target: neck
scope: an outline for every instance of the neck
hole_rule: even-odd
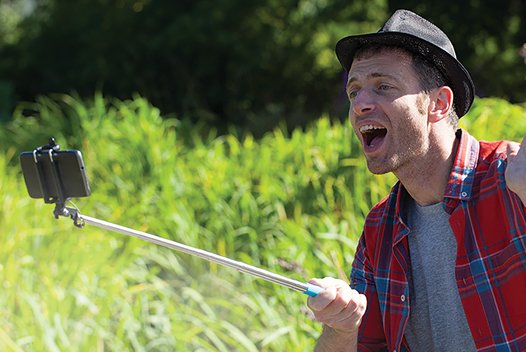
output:
[[[446,136],[442,135],[437,138],[430,140],[431,147],[427,153],[421,157],[418,163],[413,163],[414,167],[410,167],[397,170],[394,173],[411,196],[419,205],[428,205],[435,204],[442,201],[456,153],[458,142],[454,133]]]

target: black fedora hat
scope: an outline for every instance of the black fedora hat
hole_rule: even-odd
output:
[[[457,60],[453,45],[445,33],[432,23],[408,10],[397,10],[377,33],[348,36],[339,40],[336,46],[336,54],[345,71],[349,71],[356,51],[364,45],[375,44],[390,46],[398,46],[410,51],[421,55],[435,65],[443,75],[454,94],[454,103],[457,114],[460,118],[467,113],[474,99],[474,85],[467,69]]]

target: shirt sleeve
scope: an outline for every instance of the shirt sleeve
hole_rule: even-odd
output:
[[[370,352],[375,351],[387,351],[387,345],[383,327],[382,318],[374,277],[374,272],[370,261],[368,257],[364,234],[362,234],[357,248],[352,267],[350,280],[352,288],[366,296],[367,300],[367,308],[359,329],[358,342],[358,350]]]

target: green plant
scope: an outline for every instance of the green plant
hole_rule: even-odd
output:
[[[82,213],[168,238],[252,264],[300,280],[326,276],[347,277],[364,216],[372,205],[386,195],[395,180],[392,176],[372,176],[367,170],[357,140],[349,126],[323,117],[303,131],[277,129],[259,139],[233,133],[219,137],[212,131],[166,116],[140,96],[128,101],[105,98],[98,93],[90,102],[68,95],[41,97],[36,104],[20,106],[12,122],[0,128],[0,193],[4,196],[0,211],[0,281],[4,285],[0,295],[0,349],[18,351],[99,351],[112,350],[157,351],[310,351],[321,329],[309,317],[304,295],[193,257],[120,235],[88,226],[80,231],[66,219],[54,220],[51,206],[27,196],[17,158],[18,153],[46,143],[49,136],[54,134],[63,149],[79,148],[83,153],[93,193],[90,198],[75,200]],[[507,138],[518,140],[526,131],[525,108],[498,100],[477,100],[472,111],[460,121],[477,138]],[[35,111],[30,118],[21,113],[29,110]]]

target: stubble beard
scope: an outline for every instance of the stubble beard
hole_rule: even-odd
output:
[[[393,173],[397,175],[402,172],[407,171],[411,168],[409,164],[413,163],[414,164],[421,154],[422,156],[426,146],[423,140],[417,139],[419,140],[414,140],[408,145],[406,144],[402,150],[399,149],[396,153],[377,158],[366,158],[368,168],[371,173],[377,175],[381,175],[389,173]]]
[[[368,159],[366,158],[368,168],[371,173],[377,175],[381,175],[396,171],[397,167],[396,168],[396,163],[391,160],[376,160]]]

